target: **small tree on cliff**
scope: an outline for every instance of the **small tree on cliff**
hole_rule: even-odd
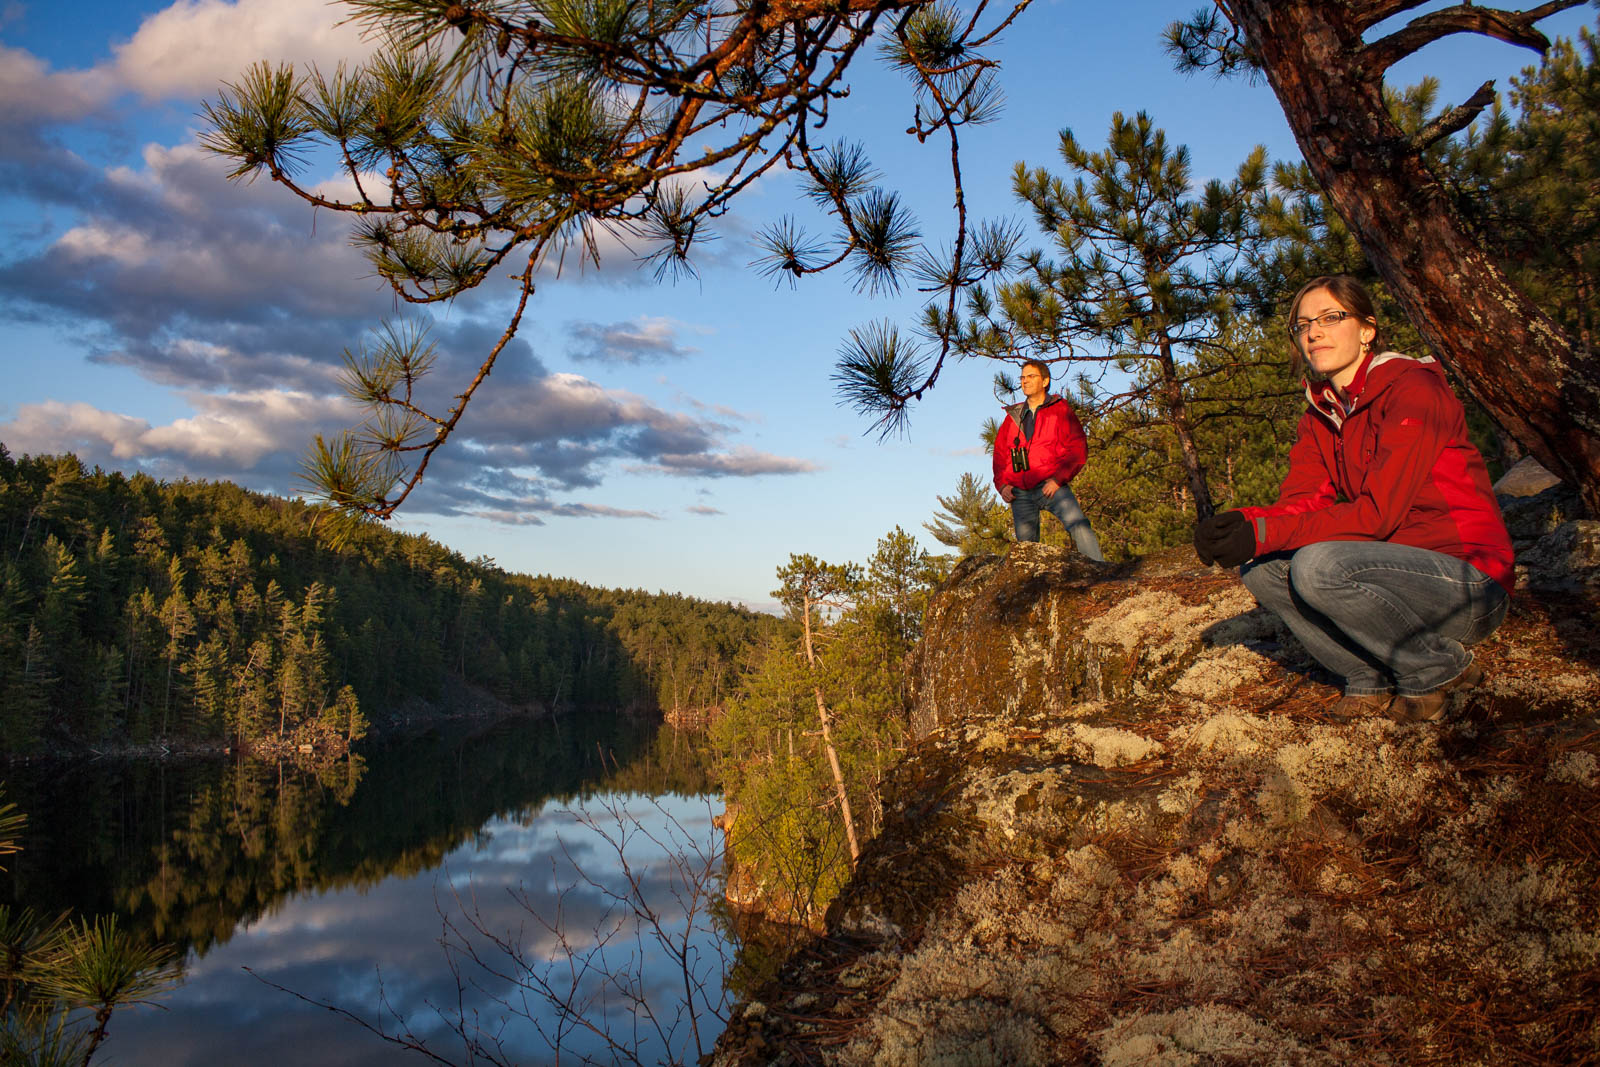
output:
[[[1214,507],[1222,509],[1273,499],[1286,471],[1286,460],[1305,395],[1289,375],[1282,334],[1265,333],[1249,321],[1237,320],[1222,340],[1234,363],[1229,373],[1195,379],[1188,408],[1193,420],[1196,447],[1206,459],[1207,482]],[[1104,412],[1087,411],[1083,424],[1090,443],[1090,462],[1073,482],[1074,492],[1091,516],[1108,559],[1139,555],[1191,541],[1197,510],[1188,485],[1181,443],[1169,425],[1132,405]]]
[[[1004,551],[1011,522],[1006,508],[989,488],[986,480],[969,472],[961,475],[953,494],[935,497],[939,506],[932,521],[922,523],[924,527],[940,544],[956,549],[961,558]]]
[[[867,573],[860,604],[861,611],[887,636],[896,655],[903,655],[920,639],[923,616],[934,584],[942,577],[940,569],[928,552],[919,545],[911,534],[897,526],[878,541],[874,552],[867,562]]]
[[[829,564],[809,555],[793,555],[778,572],[782,587],[775,594],[789,609],[790,634],[758,644],[747,655],[737,690],[713,731],[719,774],[735,820],[728,843],[739,864],[802,922],[814,922],[848,878],[861,846],[883,823],[882,780],[904,746],[906,726],[906,654],[919,635],[922,614],[933,583],[943,573],[909,535],[897,527],[879,540],[867,567]]]
[[[1187,542],[1191,539],[1197,511],[1179,438],[1159,410],[1159,396],[1135,396],[1127,404],[1097,405],[1092,395],[1076,397],[1089,443],[1090,462],[1073,481],[1074,492],[1092,518],[1107,558],[1124,558]],[[1216,507],[1235,507],[1273,497],[1282,480],[1298,414],[1304,404],[1303,390],[1291,379],[1281,334],[1263,330],[1251,318],[1233,321],[1218,346],[1233,357],[1227,373],[1194,377],[1188,405],[1198,452],[1205,457],[1209,491]],[[990,456],[1000,421],[990,418],[979,434]],[[1041,530],[1045,543],[1064,544],[1064,530],[1053,522]],[[1010,517],[1000,505],[989,518],[1009,529]],[[997,379],[1001,388],[1012,389],[1015,383],[1003,374]]]
[[[808,554],[791,555],[789,563],[777,571],[781,586],[772,593],[797,619],[801,628],[801,652],[809,672],[823,747],[835,785],[836,799],[846,834],[852,863],[858,858],[860,849],[846,782],[834,740],[832,721],[822,686],[815,628],[821,621],[823,612],[842,610],[854,603],[863,581],[859,567],[853,564],[837,565],[828,564]]]

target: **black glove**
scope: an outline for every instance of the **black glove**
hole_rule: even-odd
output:
[[[1214,563],[1230,568],[1240,565],[1255,557],[1257,548],[1251,521],[1239,511],[1228,511],[1199,522],[1195,530],[1194,543],[1199,560],[1208,566]]]

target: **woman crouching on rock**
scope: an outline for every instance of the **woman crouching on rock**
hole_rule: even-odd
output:
[[[1343,722],[1380,714],[1404,723],[1444,719],[1453,694],[1477,685],[1483,676],[1467,647],[1488,637],[1503,621],[1513,580],[1513,552],[1483,460],[1468,438],[1464,412],[1434,358],[1413,358],[1375,348],[1379,332],[1371,295],[1348,275],[1314,278],[1295,295],[1288,320],[1298,366],[1306,368],[1308,408],[1301,419],[1277,503],[1225,512],[1198,524],[1194,543],[1201,562],[1243,566],[1242,580],[1262,605],[1277,613],[1320,664],[1344,679],[1344,693],[1327,714]]]

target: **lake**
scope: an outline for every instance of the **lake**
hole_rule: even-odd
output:
[[[242,760],[180,763],[85,762],[10,768],[5,793],[31,820],[0,887],[10,902],[88,915],[115,912],[125,924],[184,953],[184,982],[151,1005],[118,1010],[96,1064],[378,1064],[427,1060],[368,1031],[369,1025],[460,1064],[482,1054],[507,1063],[612,1062],[631,1052],[645,1062],[694,1060],[720,1033],[723,975],[739,944],[722,900],[720,833],[710,823],[721,804],[693,747],[684,736],[607,715],[588,720],[451,726],[308,769]],[[696,1011],[684,1011],[687,971]]]

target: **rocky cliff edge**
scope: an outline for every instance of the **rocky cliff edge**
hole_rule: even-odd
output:
[[[1523,523],[1518,592],[1504,628],[1475,652],[1489,677],[1458,722],[1448,726],[1337,725],[1319,716],[1338,691],[1229,572],[1200,570],[1187,549],[1111,567],[1035,544],[964,562],[931,606],[914,674],[916,746],[894,773],[884,829],[829,912],[827,935],[792,959],[774,983],[737,1009],[713,1057],[717,1063],[1052,1064],[1600,1063],[1600,523],[1567,522],[1547,506]]]

